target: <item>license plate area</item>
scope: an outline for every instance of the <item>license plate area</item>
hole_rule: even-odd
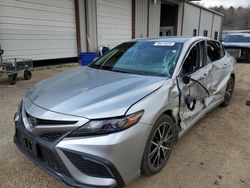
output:
[[[28,136],[24,134],[23,135],[23,145],[26,149],[26,150],[35,156],[38,156],[37,145],[37,144],[33,139]]]

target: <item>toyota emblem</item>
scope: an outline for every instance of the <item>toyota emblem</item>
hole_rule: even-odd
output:
[[[33,126],[31,127],[35,127],[37,124],[37,119],[33,117],[29,116],[28,119],[29,123]]]

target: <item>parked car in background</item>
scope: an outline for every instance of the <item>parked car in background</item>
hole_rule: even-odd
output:
[[[34,85],[27,93],[23,99],[15,116],[15,131],[14,141],[17,146],[25,155],[51,175],[74,187],[122,187],[138,177],[142,173],[146,175],[152,175],[160,171],[166,164],[175,142],[202,117],[217,106],[227,106],[230,102],[234,90],[235,74],[235,59],[227,53],[218,41],[203,37],[186,38],[182,37],[168,37],[166,38],[154,38],[135,40],[123,43],[108,52],[86,67],[78,67],[64,72]]]
[[[250,62],[250,33],[232,33],[228,35],[227,35],[222,44],[227,51],[238,60],[241,61],[245,61]]]

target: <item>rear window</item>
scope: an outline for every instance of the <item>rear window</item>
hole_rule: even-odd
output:
[[[242,42],[242,43],[246,42],[250,42],[250,35],[229,35],[225,38],[224,42]]]

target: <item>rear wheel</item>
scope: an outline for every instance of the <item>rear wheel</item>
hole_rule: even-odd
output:
[[[224,96],[224,100],[221,104],[221,106],[225,107],[225,106],[229,105],[229,104],[231,100],[232,95],[234,90],[235,81],[233,77],[231,76],[227,84],[226,91]]]
[[[12,74],[8,76],[10,85],[15,85],[17,77],[17,74]]]
[[[148,139],[146,145],[141,165],[141,169],[142,173],[148,175],[152,175],[158,172],[163,168],[167,161],[171,153],[174,141],[175,133],[174,121],[173,120],[170,116],[164,114],[158,119],[152,129]]]

